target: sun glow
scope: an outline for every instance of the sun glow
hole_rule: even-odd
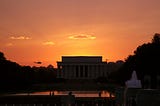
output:
[[[96,56],[96,54],[91,53],[88,51],[73,51],[72,54],[68,54],[71,56]]]
[[[109,61],[123,60],[133,53],[137,46],[150,41],[152,37],[151,37],[155,32],[159,32],[160,26],[160,5],[160,0],[124,0],[124,2],[117,0],[116,1],[112,0],[103,0],[97,3],[97,0],[92,0],[92,2],[89,0],[42,0],[38,1],[34,0],[0,0],[0,51],[3,52],[8,60],[11,60],[23,65],[35,65],[34,61],[42,61],[42,65],[46,66],[53,63],[56,68],[56,61],[60,60],[61,56],[102,56]]]

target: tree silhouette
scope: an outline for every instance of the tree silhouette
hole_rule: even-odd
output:
[[[54,67],[51,65],[50,65],[47,67],[37,67],[23,66],[20,65],[15,62],[13,62],[9,60],[7,60],[2,52],[0,52],[0,92],[4,90],[4,92],[8,90],[15,90],[23,88],[26,88],[32,85],[32,84],[39,83],[46,83],[50,82],[50,83],[55,81],[56,74],[55,73]]]
[[[160,34],[158,33],[156,33],[153,38],[152,41],[152,43],[156,43],[159,44],[160,42]]]
[[[115,75],[118,81],[121,81],[118,83],[124,84],[124,82],[130,78],[133,71],[134,70],[136,70],[138,77],[138,78],[142,80],[143,83],[144,76],[147,75],[151,76],[151,80],[152,84],[151,87],[154,88],[155,88],[156,79],[157,75],[160,75],[160,43],[160,34],[156,33],[153,37],[152,41],[148,43],[138,46],[136,50],[135,50],[133,55],[129,55],[125,61],[124,65],[123,66]]]
[[[5,58],[3,53],[1,51],[0,54],[0,61],[6,60],[6,58]]]

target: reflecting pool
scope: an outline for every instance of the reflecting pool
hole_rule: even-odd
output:
[[[75,96],[76,97],[114,97],[114,95],[107,91],[58,91],[54,90],[56,91],[46,91],[40,92],[26,93],[20,93],[15,95],[69,95],[69,93]]]

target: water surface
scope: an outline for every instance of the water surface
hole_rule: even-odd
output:
[[[40,92],[26,93],[20,93],[15,95],[69,95],[69,93],[70,93],[76,97],[114,97],[114,95],[113,94],[109,94],[111,93],[107,91],[58,91],[54,90],[56,91],[46,91]]]

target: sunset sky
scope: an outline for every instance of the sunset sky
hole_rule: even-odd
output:
[[[56,61],[61,60],[61,56],[72,55],[85,56],[83,55],[92,56],[103,56],[103,60],[113,61],[120,60],[124,60],[129,54],[133,54],[133,51],[140,45],[151,41],[153,35],[160,32],[160,0],[0,0],[0,51],[4,53],[7,59],[14,61],[22,65],[37,65],[33,62],[38,61],[42,61],[42,65],[46,66],[52,63],[56,68]]]

